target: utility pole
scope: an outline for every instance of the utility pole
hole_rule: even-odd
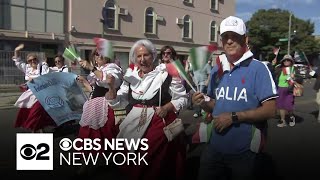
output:
[[[290,50],[291,36],[291,22],[292,14],[290,11],[289,20],[289,24],[288,39],[288,47],[287,54],[290,54]]]

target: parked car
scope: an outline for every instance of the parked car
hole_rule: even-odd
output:
[[[310,69],[308,65],[301,63],[297,63],[297,61],[294,65],[296,74],[297,76],[301,76],[303,79],[304,77],[304,79],[309,77],[309,73]]]

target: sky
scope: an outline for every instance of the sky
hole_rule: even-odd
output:
[[[249,20],[251,17],[257,10],[262,9],[270,9],[275,8],[284,9],[289,11],[293,13],[295,17],[305,20],[311,20],[311,22],[313,22],[315,26],[315,30],[314,35],[320,35],[320,0],[235,0],[236,2],[236,16],[240,17],[241,18],[245,21]]]

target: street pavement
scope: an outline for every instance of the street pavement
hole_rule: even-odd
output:
[[[297,120],[296,126],[280,128],[276,127],[277,119],[271,119],[267,122],[269,127],[266,150],[259,158],[262,162],[260,165],[262,170],[259,173],[259,179],[286,179],[290,180],[297,179],[319,179],[320,149],[320,125],[315,118],[318,112],[317,106],[315,102],[315,93],[312,87],[315,80],[308,80],[304,82],[305,88],[304,96],[296,98],[295,113]],[[1,175],[5,177],[32,178],[42,178],[67,179],[80,178],[75,176],[75,172],[78,167],[72,166],[60,166],[57,159],[54,164],[54,171],[16,171],[15,160],[16,133],[21,132],[27,132],[26,130],[13,128],[14,121],[17,113],[17,109],[10,106],[5,108],[0,109],[0,123],[1,153],[0,169]],[[204,144],[190,145],[188,152],[186,179],[196,179],[197,171],[199,164],[199,160]],[[185,110],[180,113],[180,117],[184,120],[187,134],[192,134],[196,128],[196,124],[201,121],[200,118],[192,118],[193,110]],[[98,168],[91,179],[110,178],[114,180],[115,176],[118,180],[121,175],[116,173],[115,167],[104,167]],[[54,141],[55,152],[59,152],[58,148],[58,144],[62,137],[56,137]],[[74,138],[76,134],[76,126],[75,131],[67,133],[64,137]],[[10,93],[7,97],[14,97]]]

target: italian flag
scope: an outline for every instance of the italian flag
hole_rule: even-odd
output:
[[[273,53],[277,56],[280,50],[280,46],[279,48],[273,48]]]
[[[282,70],[284,75],[288,75],[288,76],[287,80],[290,85],[292,85],[294,82],[292,78],[291,79],[291,74],[293,70],[293,68],[291,67],[284,67]]]
[[[191,48],[190,53],[189,51],[190,58],[190,62],[193,68],[193,71],[196,71],[203,68],[205,66],[209,59],[212,53],[216,50],[217,50],[217,46],[215,45],[209,45],[207,46],[203,46],[195,48]]]
[[[207,123],[202,122],[198,124],[196,132],[193,134],[192,138],[192,142],[193,144],[200,143],[205,143],[209,142],[211,136],[213,125],[213,121],[211,121],[211,122],[207,124]]]
[[[176,73],[175,70],[177,71],[181,78],[183,78],[194,91],[196,92],[196,91],[192,85],[184,68],[180,61],[181,60],[177,60],[173,61],[171,59],[170,65],[171,63],[174,68],[168,69],[166,70],[170,70],[168,72],[168,74],[173,75],[177,74]]]
[[[70,45],[69,47],[65,48],[65,50],[63,54],[63,57],[68,60],[72,62],[74,62],[76,60],[80,61],[81,59],[74,47],[75,46]]]
[[[112,43],[108,40],[101,38],[93,38],[94,42],[96,45],[98,53],[102,56],[105,57],[112,59],[114,59],[114,55]]]

